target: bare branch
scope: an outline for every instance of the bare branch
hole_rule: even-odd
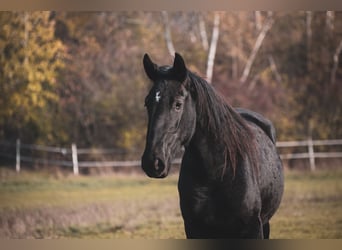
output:
[[[276,64],[272,55],[269,55],[268,58],[270,64],[270,68],[273,73],[274,74],[276,79],[278,83],[281,83],[282,80],[278,70]]]
[[[269,69],[270,69],[275,76],[276,79],[278,83],[281,83],[281,77],[277,69],[274,59],[272,55],[269,55],[268,57],[269,63],[270,65],[255,75],[254,76],[252,80],[251,80],[249,84],[248,89],[250,91],[254,89],[258,80],[259,80],[261,75],[266,71]]]
[[[214,62],[216,52],[217,44],[219,36],[219,31],[220,17],[219,13],[216,12],[214,16],[214,24],[212,36],[208,57],[207,66],[207,70],[206,74],[208,82],[211,83],[212,79]]]
[[[245,67],[242,75],[240,79],[240,82],[244,83],[247,79],[249,75],[250,71],[255,59],[256,55],[260,48],[267,33],[271,28],[273,24],[274,20],[272,17],[273,16],[270,16],[263,26],[256,40],[255,44],[251,53],[249,57]]]
[[[257,74],[255,75],[254,76],[250,83],[248,87],[249,92],[250,91],[254,90],[255,87],[257,82],[260,78],[261,72],[262,74],[265,70],[265,69],[263,70]]]
[[[164,33],[167,46],[169,52],[171,56],[174,56],[175,54],[175,49],[172,40],[170,26],[169,22],[168,15],[167,11],[162,11],[162,15],[164,23],[165,29],[165,33]]]

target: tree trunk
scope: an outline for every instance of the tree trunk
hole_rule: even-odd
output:
[[[334,84],[336,80],[336,75],[338,67],[339,61],[339,54],[341,53],[342,49],[342,40],[341,40],[334,54],[333,59],[333,66],[331,74],[331,84]]]
[[[334,30],[334,26],[335,12],[333,11],[327,11],[326,14],[326,24],[328,28],[329,31],[333,31]]]
[[[207,80],[210,84],[211,83],[213,74],[213,69],[215,56],[216,52],[217,44],[219,36],[219,31],[220,17],[219,13],[216,12],[214,18],[214,24],[212,36],[209,51],[207,65],[207,70],[206,72]]]
[[[202,14],[198,14],[199,26],[200,34],[202,45],[204,50],[207,51],[209,46],[208,43],[208,39],[206,30],[205,25]]]
[[[166,44],[170,55],[173,56],[175,55],[175,49],[172,40],[170,27],[169,22],[168,15],[167,11],[162,11],[162,15],[164,23],[165,29],[165,34],[164,32]]]
[[[24,39],[23,44],[25,49],[24,64],[25,66],[28,62],[28,57],[27,53],[28,55],[27,49],[29,36],[28,23],[29,15],[27,11],[25,11],[23,15],[24,29]]]
[[[255,23],[257,32],[261,32],[260,31],[262,27],[261,11],[260,13],[260,11],[256,11],[254,12],[255,14]]]
[[[306,27],[307,45],[307,70],[310,71],[311,67],[310,53],[311,49],[312,35],[312,15],[313,17],[312,11],[306,11]]]
[[[248,59],[240,80],[240,82],[244,83],[247,79],[250,73],[251,68],[254,62],[256,56],[262,44],[267,33],[271,28],[273,24],[274,20],[273,20],[272,16],[270,16],[263,26],[256,40],[255,44],[251,53]]]

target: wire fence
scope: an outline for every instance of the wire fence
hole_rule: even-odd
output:
[[[74,142],[69,148],[65,147],[57,147],[41,145],[28,144],[24,144],[18,139],[16,143],[12,143],[4,141],[0,142],[0,159],[15,159],[15,170],[20,173],[21,163],[26,163],[50,165],[68,167],[72,168],[75,175],[79,175],[79,168],[100,167],[109,167],[113,168],[118,167],[139,167],[141,163],[140,160],[129,160],[125,159],[121,160],[99,160],[99,157],[93,157],[96,156],[101,156],[104,158],[109,158],[102,156],[109,155],[115,158],[126,154],[128,153],[124,150],[113,148],[106,149],[94,148],[78,148]],[[280,159],[285,160],[308,159],[310,164],[310,168],[313,172],[316,168],[316,158],[342,158],[342,151],[321,151],[317,150],[317,146],[326,150],[327,146],[342,146],[342,139],[326,140],[312,140],[310,137],[308,140],[296,141],[287,141],[277,142],[276,146],[280,152],[283,148],[290,152],[280,154]],[[172,162],[176,164],[181,164],[181,158],[177,158]],[[30,156],[26,155],[25,151],[31,151]],[[33,152],[39,152],[36,156]],[[83,159],[78,159],[83,156]],[[301,148],[301,150],[296,149]]]

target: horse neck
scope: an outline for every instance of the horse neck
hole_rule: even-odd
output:
[[[190,167],[192,172],[196,172],[197,174],[201,176],[202,180],[208,181],[211,180],[222,180],[224,173],[229,173],[233,171],[226,172],[227,167],[227,163],[225,154],[223,153],[223,149],[218,141],[207,133],[205,129],[201,127],[200,123],[197,123],[195,132],[189,144],[185,149],[186,154],[190,157],[193,163]]]
[[[196,152],[197,158],[201,159],[200,165],[204,167],[207,172],[220,173],[220,175],[232,172],[234,175],[238,163],[245,154],[252,160],[253,156],[253,136],[246,122],[236,113],[232,107],[228,105],[220,95],[216,94],[215,90],[204,81],[192,76],[192,86],[197,96],[196,103],[196,127],[189,152]]]

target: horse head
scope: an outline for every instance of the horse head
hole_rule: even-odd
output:
[[[151,90],[145,99],[145,105],[147,109],[148,117],[148,124],[145,149],[142,158],[142,168],[149,177],[159,178],[163,178],[167,176],[175,153],[180,147],[189,143],[195,129],[196,117],[195,106],[191,96],[188,78],[188,72],[183,59],[177,52],[172,66],[159,66],[154,63],[146,53],[143,59],[143,63],[146,74],[153,83]]]

